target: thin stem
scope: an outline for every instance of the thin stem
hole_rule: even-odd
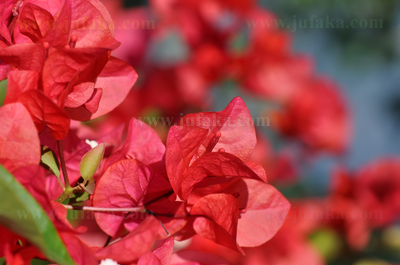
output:
[[[172,191],[167,192],[164,194],[158,197],[151,200],[146,203],[145,202],[145,206],[148,206],[164,198],[167,198],[175,192],[171,190]]]
[[[66,209],[71,210],[91,211],[100,212],[146,212],[146,209],[143,207],[122,208],[107,208],[99,207],[83,206],[67,205],[63,205]]]
[[[63,174],[65,185],[65,189],[69,190],[71,188],[69,180],[67,171],[66,166],[64,155],[63,144],[62,145],[62,140],[57,140],[57,144],[60,158],[61,166]]]
[[[168,236],[170,236],[169,232],[168,231],[165,227],[162,222],[157,216],[157,215],[152,212],[153,211],[148,210],[145,212],[147,212],[155,217],[160,223],[160,224]]]

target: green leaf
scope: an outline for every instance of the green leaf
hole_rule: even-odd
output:
[[[38,247],[43,254],[49,259],[62,265],[76,265],[69,255],[65,246],[59,236],[54,226],[47,215],[38,203],[31,195],[4,167],[0,165],[0,224],[17,234],[25,238]]]
[[[46,146],[42,146],[41,153],[42,154],[41,158],[41,162],[46,169],[48,170],[58,178],[60,177],[60,169],[59,162],[55,153],[55,152]]]
[[[2,106],[6,95],[7,87],[7,80],[3,80],[1,81],[0,82],[0,106]]]
[[[53,174],[59,178],[60,174],[60,168],[58,160],[56,155],[55,152],[48,147],[46,146],[41,146],[41,162],[47,170],[48,170]]]
[[[63,189],[65,188],[63,183],[60,178],[60,167],[58,159],[54,151],[49,148],[50,147],[45,146],[41,146],[41,163],[40,161],[41,166],[48,170],[51,173],[57,177],[58,182]]]
[[[102,160],[104,155],[105,147],[104,143],[102,143],[91,150],[84,155],[81,161],[80,166],[80,171],[82,178],[86,180],[90,180],[95,173],[100,164]]]

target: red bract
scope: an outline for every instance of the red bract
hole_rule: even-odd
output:
[[[180,190],[178,193],[182,199],[187,199],[191,192],[195,187],[196,184],[204,180],[208,177],[228,177],[228,181],[230,177],[243,178],[250,178],[259,179],[258,175],[237,157],[228,153],[209,153],[205,154],[195,161],[189,168],[184,175],[181,183]],[[210,180],[210,183],[213,183],[213,180],[207,179],[206,181]],[[215,184],[217,184],[219,180],[215,180]],[[221,180],[224,182],[225,180]]]
[[[208,238],[233,249],[237,249],[236,234],[239,238],[238,242],[240,246],[254,246],[259,245],[270,239],[281,226],[289,208],[289,204],[280,193],[260,180],[266,181],[266,175],[264,169],[256,163],[249,161],[245,162],[254,148],[256,139],[251,117],[244,103],[240,98],[235,98],[224,111],[217,113],[203,113],[187,115],[181,120],[180,125],[171,127],[167,141],[166,162],[168,177],[173,188],[180,198],[194,205],[189,213],[193,214],[199,211],[210,219],[200,219],[208,225],[203,224],[199,227],[197,218],[193,223],[194,231]],[[240,231],[236,232],[238,210],[232,210],[229,218],[223,221],[228,222],[233,226],[221,226],[216,216],[197,210],[209,207],[210,203],[206,202],[207,198],[213,198],[213,193],[223,192],[222,198],[228,198],[231,203],[238,200],[243,218],[239,219]],[[263,222],[270,222],[268,229],[261,228],[256,232],[257,238],[253,235],[254,224],[252,219]],[[188,226],[180,233],[184,239],[193,233]],[[221,204],[216,201],[216,209],[226,208],[226,210],[232,209],[221,200]],[[240,134],[247,136],[239,139]],[[232,194],[239,199],[233,199]],[[236,229],[233,233],[231,229]]]
[[[20,101],[25,104],[35,120],[52,128],[52,132],[56,139],[62,139],[68,131],[69,125],[69,118],[80,120],[89,120],[105,114],[113,109],[122,102],[137,79],[137,75],[133,68],[119,60],[110,56],[111,50],[116,48],[119,44],[114,38],[113,23],[104,6],[99,1],[85,0],[73,1],[65,0],[63,4],[57,1],[57,4],[45,5],[40,2],[19,2],[12,11],[7,9],[3,10],[9,12],[4,15],[12,17],[9,32],[1,35],[14,37],[14,46],[10,42],[1,46],[0,53],[0,59],[15,69],[36,71],[40,77],[34,84],[31,76],[18,75],[21,83],[25,78],[29,78],[29,88],[21,89],[10,84],[6,102],[15,101]],[[53,122],[45,117],[56,114],[64,120],[60,126],[55,127]],[[35,92],[22,93],[28,90],[42,90],[43,96]],[[42,102],[33,108],[31,101]],[[117,90],[113,88],[113,83],[120,83]],[[50,109],[50,101],[53,105]]]
[[[259,246],[272,238],[282,225],[288,213],[290,206],[289,202],[284,198],[282,194],[270,185],[253,179],[243,179],[234,184],[226,190],[224,192],[231,194],[236,194],[238,197],[239,207],[242,211],[240,215],[238,226],[237,241],[240,246],[247,247]],[[265,226],[259,225],[261,223],[269,223]]]
[[[37,89],[40,76],[38,72],[34,71],[25,71],[22,70],[18,71],[11,71],[8,73],[7,82],[8,87],[5,99],[3,104],[13,103],[17,101],[19,96],[20,95],[25,92],[32,89]]]
[[[227,265],[232,265],[235,263],[231,263],[225,259],[216,255],[213,255],[209,253],[200,251],[190,250],[183,250],[173,254],[171,262],[171,265],[179,265],[183,264],[188,265],[218,265],[222,264]]]
[[[195,155],[199,156],[205,152],[217,151],[223,148],[226,152],[234,155],[244,161],[248,160],[257,142],[255,132],[253,121],[250,113],[245,103],[240,97],[235,97],[225,109],[219,112],[205,112],[193,114],[189,114],[182,118],[180,125],[184,127],[200,127],[209,131],[207,137],[197,151]],[[220,138],[216,139],[215,134],[220,131]],[[215,143],[211,141],[216,141]]]
[[[194,216],[205,216],[203,217],[196,217],[193,223],[193,228],[199,235],[209,239],[217,243],[228,247],[235,250],[238,250],[244,254],[244,253],[236,242],[237,226],[239,215],[239,207],[238,202],[234,196],[227,194],[212,194],[203,197],[196,202],[193,206],[190,213]]]
[[[0,108],[0,118],[2,123],[0,127],[0,163],[6,167],[7,169],[11,171],[22,166],[33,164],[34,165],[38,165],[40,161],[40,148],[39,139],[33,122],[28,112],[22,104],[18,103],[6,105]],[[29,153],[25,151],[29,149]]]
[[[168,238],[164,240],[161,244],[150,253],[148,253],[144,255],[139,259],[138,264],[139,265],[169,265],[170,263],[173,251],[174,243],[174,238],[172,237],[168,237]]]
[[[164,144],[163,144],[155,131],[150,127],[146,124],[136,119],[132,119],[129,125],[127,138],[123,146],[106,160],[104,167],[104,171],[105,170],[112,165],[117,162],[121,160],[129,158],[132,159],[136,159],[143,163],[152,167],[158,171],[163,174],[165,170],[164,162],[165,148]]]
[[[91,251],[89,247],[85,244],[77,237],[73,234],[69,233],[60,233],[60,235],[63,241],[64,241],[68,251],[72,259],[79,265],[97,265],[98,263],[97,259],[94,256]]]
[[[239,98],[234,98],[224,111],[218,112],[208,112],[186,115],[180,122],[180,126],[175,126],[171,127],[167,140],[166,165],[169,179],[174,190],[182,199],[186,200],[196,184],[203,182],[213,182],[218,183],[218,178],[212,180],[207,176],[220,177],[237,177],[232,180],[236,180],[241,177],[256,178],[260,178],[266,182],[266,176],[264,170],[259,168],[257,163],[245,164],[256,144],[255,130],[251,116],[244,102]]]
[[[109,258],[122,263],[131,263],[147,253],[149,253],[152,246],[156,240],[156,236],[160,233],[162,229],[158,220],[152,216],[149,216],[140,223],[138,227],[123,238],[117,242],[101,250],[96,253],[96,258],[100,259],[104,259]]]
[[[22,103],[29,111],[38,130],[39,131],[43,130],[46,125],[52,133],[55,139],[60,140],[66,137],[70,126],[70,120],[67,114],[54,103],[49,99],[43,95],[43,93],[38,90],[30,90],[18,96],[18,101]]]
[[[122,160],[110,166],[101,178],[97,185],[93,201],[93,205],[96,207],[113,208],[117,207],[121,208],[134,207],[143,205],[144,196],[149,189],[150,184],[157,173],[149,167],[137,160],[133,159]],[[102,230],[111,236],[115,236],[117,232],[124,220],[124,215],[119,214],[97,213],[95,215],[97,222]],[[162,179],[160,176],[158,179]]]
[[[34,71],[41,72],[46,58],[46,50],[42,43],[24,43],[22,44],[17,44],[7,47],[0,47],[0,55],[1,61],[6,63],[14,68],[21,70],[30,70]],[[12,68],[8,69],[11,70]]]

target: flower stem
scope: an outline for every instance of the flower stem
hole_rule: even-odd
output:
[[[99,207],[83,206],[67,205],[63,205],[66,209],[71,210],[91,211],[100,212],[146,212],[146,209],[143,207],[122,208],[105,208]]]
[[[61,166],[63,174],[65,186],[66,191],[67,190],[71,189],[70,183],[69,180],[67,171],[66,166],[65,160],[63,147],[62,140],[57,140],[57,144],[59,153]]]

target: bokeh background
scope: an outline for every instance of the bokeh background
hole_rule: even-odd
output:
[[[258,248],[247,250],[245,258],[198,238],[186,243],[186,247],[209,252],[235,264],[257,265],[266,264],[278,265],[291,264],[354,264],[361,265],[400,264],[400,143],[399,139],[400,123],[400,2],[395,0],[324,0],[251,1],[223,0],[208,1],[176,0],[123,0],[103,0],[116,24],[116,39],[123,43],[113,54],[132,64],[139,73],[139,80],[124,103],[105,118],[87,124],[103,132],[121,123],[127,123],[131,117],[172,118],[177,122],[184,114],[201,111],[221,111],[235,96],[242,96],[254,117],[270,117],[270,126],[257,127],[259,142],[253,158],[265,167],[272,183],[292,201],[292,212],[281,231],[269,242]],[[297,21],[315,16],[324,20],[324,28],[299,28],[293,33],[290,29],[251,27],[247,21],[254,19],[285,19],[292,22],[294,15]],[[378,28],[326,28],[325,17],[342,19],[346,25],[353,19],[380,19],[383,26]],[[124,21],[137,21],[150,21],[151,28],[122,28]],[[351,212],[367,213],[381,210],[383,217],[378,220],[369,215],[352,218]],[[152,126],[164,140],[169,127],[161,122]],[[327,214],[317,219],[316,211],[324,212],[333,210],[334,218]],[[6,85],[3,81],[0,85],[0,99],[4,97]],[[311,214],[302,219],[300,213]]]
[[[271,180],[292,202],[292,214],[296,216],[303,211],[315,212],[320,206],[324,210],[334,208],[345,212],[345,220],[351,208],[369,211],[382,208],[383,214],[393,216],[378,226],[371,218],[357,218],[351,222],[344,220],[332,220],[329,216],[319,220],[313,217],[289,221],[273,240],[257,249],[249,251],[246,259],[229,259],[236,264],[400,264],[400,227],[398,221],[400,184],[400,168],[398,160],[400,153],[400,143],[398,139],[400,124],[400,2],[393,0],[384,1],[364,0],[344,0],[232,1],[187,1],[186,5],[178,1],[124,1],[118,4],[114,1],[103,1],[121,24],[122,18],[155,20],[155,30],[117,31],[117,35],[130,44],[116,51],[115,55],[128,60],[138,71],[141,78],[135,88],[137,92],[126,100],[130,103],[115,113],[129,112],[130,116],[151,117],[179,116],[194,111],[220,111],[236,96],[242,96],[254,117],[265,116],[271,118],[271,126],[257,128],[264,146],[258,148],[258,159],[272,176]],[[305,111],[305,116],[289,114],[288,122],[299,124],[286,130],[275,123],[276,113],[291,104],[280,98],[280,91],[288,91],[309,66],[314,75],[331,80],[333,95],[323,90],[318,98],[301,94],[297,100],[307,105],[316,105],[305,110],[294,103],[293,112]],[[249,26],[248,19],[272,19],[273,13],[277,19],[308,19],[313,15],[324,20],[324,28],[298,28],[294,33],[289,29],[276,29],[291,40],[283,40],[257,25],[256,31]],[[320,131],[322,140],[332,144],[314,146],[303,139],[311,136],[303,136],[303,127],[309,126],[305,120],[326,110],[334,112],[318,118],[316,127],[330,124]],[[352,19],[377,19],[382,20],[383,28],[326,28],[325,17],[341,19],[348,25]],[[242,51],[255,44],[252,59],[238,62],[219,58],[226,55],[226,39],[233,35],[233,48]],[[260,64],[257,60],[266,60],[267,74],[272,77],[272,83],[262,83],[254,86],[243,80],[263,77],[250,77]],[[206,249],[225,258],[235,255],[201,240],[193,240],[192,248]],[[209,31],[198,25],[206,20],[215,28]],[[369,205],[363,201],[373,201],[369,196],[376,196],[382,204]],[[162,125],[152,126],[164,137],[167,130]],[[231,65],[236,63],[246,70],[232,71]],[[186,74],[178,72],[181,67],[190,67]],[[279,70],[269,74],[268,67],[274,69],[276,62]],[[260,40],[251,39],[252,34],[261,35]],[[137,102],[147,101],[139,107],[131,107]],[[267,12],[268,16],[257,16],[258,12]],[[280,69],[279,60],[285,61]],[[285,46],[287,55],[281,54]],[[199,20],[197,11],[203,15]],[[306,57],[305,62],[297,57]],[[181,90],[189,90],[189,95]]]

